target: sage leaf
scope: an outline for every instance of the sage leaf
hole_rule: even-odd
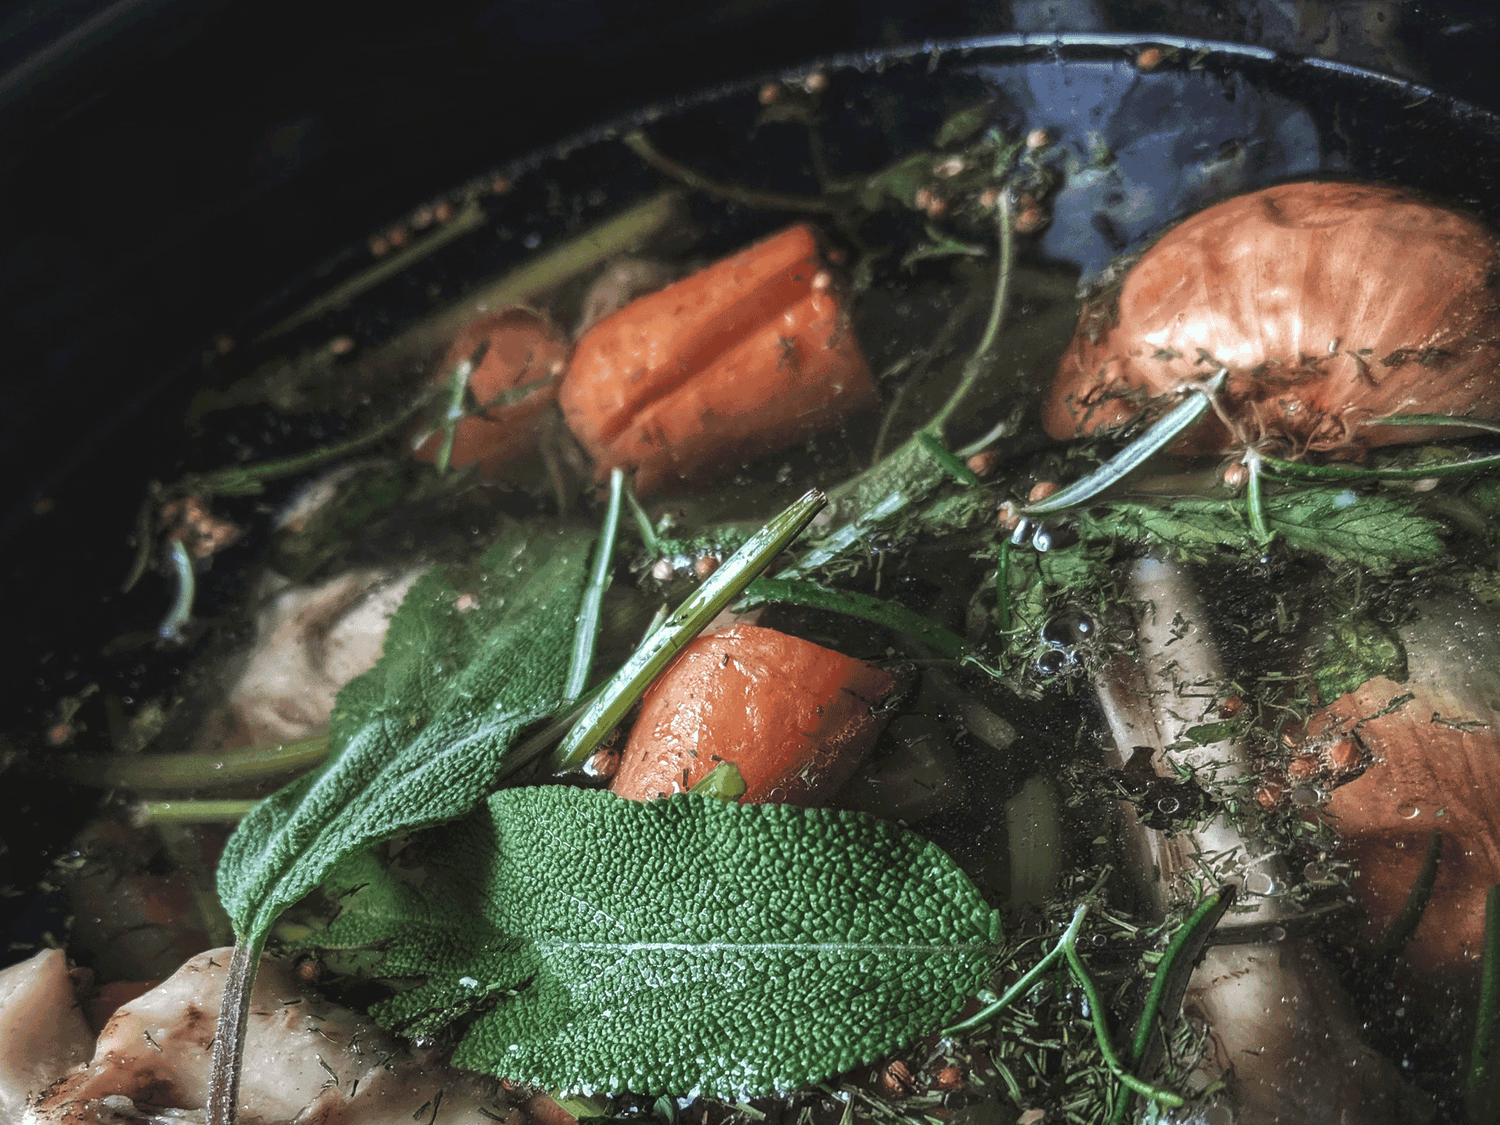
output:
[[[398,874],[367,860],[339,870],[345,885],[356,886],[330,928],[313,940],[320,948],[382,948],[381,976],[419,978],[422,984],[374,1007],[377,1020],[404,1033],[426,1035],[459,1018],[470,1021],[453,1057],[456,1065],[550,1088],[742,1098],[789,1090],[870,1061],[941,1026],[989,978],[1001,933],[999,916],[940,848],[888,823],[849,811],[729,803],[697,793],[635,803],[606,792],[554,786],[500,791],[470,818],[416,840],[402,854]]]
[[[594,533],[529,524],[509,526],[476,563],[435,568],[416,582],[392,618],[379,662],[340,691],[331,720],[329,757],[322,767],[270,796],[246,815],[226,845],[218,873],[219,893],[241,939],[258,943],[281,912],[317,887],[339,860],[376,842],[462,815],[484,799],[504,754],[522,728],[555,712],[561,704]]]

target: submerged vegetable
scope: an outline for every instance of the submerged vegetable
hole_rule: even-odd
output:
[[[466,389],[470,410],[451,422],[453,428],[448,463],[457,469],[476,464],[483,475],[491,476],[510,463],[538,451],[538,422],[557,397],[557,387],[567,359],[567,342],[547,317],[519,306],[473,320],[453,341],[436,371],[437,382],[460,379],[466,383],[457,398],[461,408]],[[447,438],[444,425],[418,433],[414,447],[415,457],[429,461],[440,460]]]
[[[593,326],[579,340],[558,396],[569,427],[594,457],[601,478],[616,465],[634,469],[636,493],[646,495],[686,479],[706,468],[731,465],[748,456],[779,449],[839,421],[874,401],[869,367],[848,325],[842,302],[821,266],[812,229],[800,224],[631,304]]]
[[[1443,835],[1432,894],[1403,949],[1403,957],[1417,972],[1440,979],[1474,980],[1484,944],[1486,893],[1500,878],[1500,678],[1493,663],[1497,616],[1470,603],[1446,599],[1430,606],[1400,632],[1412,673],[1401,684],[1380,676],[1333,702],[1309,724],[1309,746],[1329,745],[1350,734],[1373,757],[1362,775],[1334,790],[1324,810],[1342,839],[1342,854],[1355,865],[1352,889],[1367,914],[1361,938],[1370,949],[1382,945],[1416,885],[1433,832]]]
[[[691,789],[722,762],[733,763],[746,783],[742,803],[778,802],[807,806],[822,804],[848,779],[873,745],[880,726],[869,709],[894,687],[895,677],[881,668],[771,629],[742,624],[692,641],[647,692],[610,790],[619,795],[642,800]]]
[[[1177,453],[1207,453],[1274,440],[1291,450],[1354,453],[1372,446],[1448,436],[1453,432],[1372,425],[1381,418],[1404,413],[1500,416],[1500,296],[1495,287],[1500,245],[1484,226],[1469,216],[1424,202],[1408,192],[1367,183],[1291,183],[1237,197],[1198,213],[1169,231],[1138,260],[1119,285],[1087,305],[1042,412],[1046,429],[1053,437],[1066,438],[1124,424],[1183,386],[1227,368],[1221,416],[1210,416],[1177,442]]]

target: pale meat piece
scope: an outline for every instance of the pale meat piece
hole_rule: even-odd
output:
[[[199,741],[199,749],[271,744],[304,738],[327,727],[337,693],[345,684],[374,665],[381,651],[390,618],[425,566],[398,569],[354,569],[315,586],[285,586],[268,594],[256,619],[256,639],[233,675],[224,710],[206,725]]]
[[[284,961],[263,959],[252,995],[239,1107],[241,1125],[407,1125],[414,1120],[432,1125],[521,1125],[525,1115],[507,1102],[492,1079],[443,1066],[428,1052],[406,1050],[363,1015],[325,1001],[298,984]],[[231,950],[226,948],[200,953],[154,990],[120,1007],[100,1034],[92,1060],[59,1080],[19,1118],[21,1125],[109,1125],[130,1120],[199,1121],[207,1099],[215,1024]]]
[[[13,1122],[20,1120],[28,1102],[73,1067],[89,1057],[92,1035],[78,1008],[63,951],[49,948],[0,972],[0,1121]]]

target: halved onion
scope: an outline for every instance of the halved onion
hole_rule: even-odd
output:
[[[1140,257],[1120,283],[1087,302],[1042,413],[1047,433],[1062,439],[1121,425],[1174,399],[1179,389],[1225,367],[1229,375],[1219,401],[1225,416],[1208,416],[1173,446],[1178,453],[1209,453],[1246,445],[1274,444],[1284,452],[1324,451],[1352,456],[1371,446],[1454,436],[1454,431],[1373,424],[1395,414],[1440,414],[1495,419],[1500,406],[1500,244],[1479,220],[1388,186],[1342,182],[1282,184],[1222,202],[1174,226]]]

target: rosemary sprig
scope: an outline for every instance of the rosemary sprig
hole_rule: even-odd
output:
[[[1046,498],[1022,509],[1023,514],[1030,516],[1052,513],[1082,504],[1116,484],[1196,422],[1210,407],[1212,398],[1222,386],[1227,374],[1226,370],[1221,370],[1203,383],[1191,388],[1193,393],[1107,462],[1092,473]]]
[[[579,768],[597,746],[622,719],[648,685],[670,661],[714,616],[731,603],[804,528],[827,501],[815,488],[770,521],[719,568],[640,646],[587,708],[557,750],[556,768],[561,771]]]

